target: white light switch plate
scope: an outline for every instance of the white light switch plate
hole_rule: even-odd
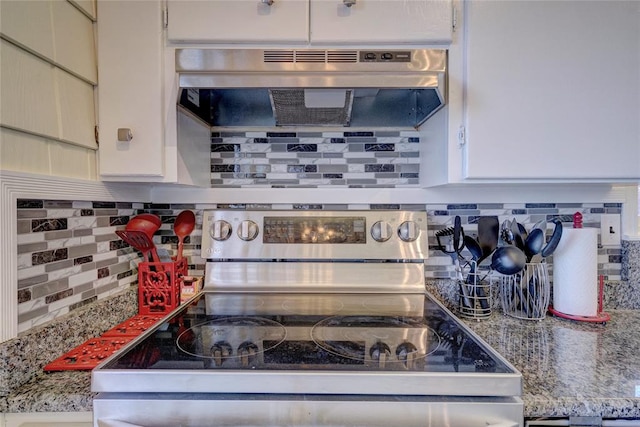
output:
[[[619,214],[603,214],[600,219],[601,227],[601,242],[602,246],[620,246],[621,242],[621,219]]]

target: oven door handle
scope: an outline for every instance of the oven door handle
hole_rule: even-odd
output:
[[[101,427],[144,427],[146,426],[139,425],[117,420],[98,420],[98,426]],[[489,424],[485,427],[518,427],[522,426],[518,423],[511,422],[505,421],[507,422],[502,422],[495,424]]]
[[[134,424],[122,421],[116,420],[99,419],[97,423],[99,427],[146,427],[141,425],[137,424]]]

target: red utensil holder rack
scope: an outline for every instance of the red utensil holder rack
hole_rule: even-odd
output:
[[[91,370],[97,366],[103,361],[135,338],[135,336],[112,336],[108,337],[91,338],[79,346],[57,358],[44,367],[44,371]]]
[[[178,261],[157,263],[153,262],[141,262],[138,266],[138,313],[149,315],[167,314],[180,305],[181,301],[180,294],[183,277],[187,275],[188,271],[187,260],[184,258]]]

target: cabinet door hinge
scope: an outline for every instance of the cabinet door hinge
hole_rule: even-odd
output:
[[[460,126],[458,130],[457,136],[458,142],[458,147],[460,147],[460,148],[465,145],[466,141],[466,130],[465,126]]]
[[[168,8],[166,7],[164,7],[162,12],[163,14],[163,24],[164,28],[167,28],[168,26]]]
[[[94,126],[94,134],[96,145],[99,146],[99,128],[96,124],[96,126]]]
[[[454,6],[452,6],[452,28],[454,32],[457,28],[458,22],[458,12],[456,7]]]

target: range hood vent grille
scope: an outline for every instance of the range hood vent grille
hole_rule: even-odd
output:
[[[314,63],[322,63],[326,62],[326,51],[307,50],[305,51],[295,51],[295,62]]]
[[[264,63],[358,63],[358,52],[354,50],[265,50],[263,53],[263,59]]]
[[[339,106],[310,107],[308,104],[308,99],[304,89],[273,89],[268,91],[276,123],[276,126],[341,126],[346,127],[350,125],[351,114],[353,101],[353,89],[343,91],[343,99]]]
[[[294,50],[265,50],[263,54],[263,61],[266,63],[274,63],[272,62],[281,63],[294,63]]]
[[[350,51],[344,50],[346,51],[327,51],[327,63],[354,63],[358,62],[358,51]]]

